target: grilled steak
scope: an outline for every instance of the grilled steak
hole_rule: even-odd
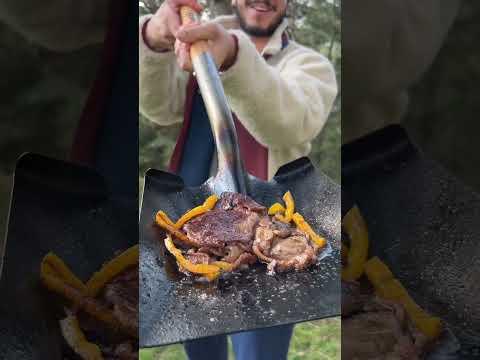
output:
[[[254,253],[262,260],[268,263],[268,270],[273,271],[302,270],[313,264],[316,260],[316,255],[319,249],[309,241],[308,235],[288,224],[283,223],[274,219],[273,220],[268,217],[263,217],[260,222],[256,230],[255,239],[253,246]]]
[[[362,293],[359,282],[354,281],[341,281],[342,295],[342,304],[341,302],[342,310],[342,316],[346,317],[359,312],[363,311],[364,306],[371,298],[371,294]]]
[[[368,359],[379,360],[413,360],[420,359],[427,346],[426,338],[416,330],[409,320],[403,307],[399,304],[378,298],[371,293],[366,293],[361,291],[358,283],[348,283],[342,282],[342,359],[348,360],[353,359],[364,360]]]
[[[187,252],[186,257],[187,259],[194,264],[208,264],[211,262],[211,258],[209,254],[204,252],[196,251],[193,249],[191,249]]]
[[[106,347],[102,347],[102,353],[105,360],[138,360],[138,349],[135,344],[133,344],[130,342],[124,342],[117,345]]]
[[[114,314],[123,322],[130,324],[133,326],[138,326],[138,302],[139,298],[138,291],[139,287],[138,278],[138,267],[132,267],[113,279],[112,281],[105,286],[104,295],[105,302],[109,305],[113,307]]]
[[[234,246],[235,251],[220,260],[231,263],[233,266],[233,271],[239,268],[243,265],[249,265],[253,264],[257,261],[257,257],[249,252],[245,252],[242,248]],[[212,258],[212,256],[206,253],[191,249],[187,252],[186,257],[187,259],[194,264],[207,264],[211,263],[216,260]],[[188,274],[188,272],[180,266],[180,270]]]
[[[238,243],[245,251],[251,248],[256,227],[260,219],[260,215],[264,215],[267,209],[245,195],[234,193],[224,193],[214,209],[193,219],[185,224],[183,228],[189,239],[198,245],[206,253],[210,247],[216,249],[211,251],[212,253],[221,252],[229,244],[233,244]]]
[[[138,266],[134,266],[127,269],[107,283],[97,298],[85,298],[84,300],[89,302],[91,306],[98,308],[98,312],[102,312],[102,309],[112,312],[114,317],[126,328],[132,331],[117,331],[113,330],[100,321],[80,309],[67,310],[76,315],[79,321],[80,327],[85,333],[88,340],[99,345],[105,360],[138,360],[138,343],[134,336],[130,332],[138,332],[138,291],[139,287],[138,278]]]
[[[195,264],[208,264],[220,260],[232,264],[234,269],[255,263],[258,259],[267,263],[270,271],[276,270],[281,271],[305,269],[316,261],[319,248],[311,242],[307,234],[299,230],[292,224],[286,224],[268,216],[266,208],[245,195],[225,192],[221,195],[214,209],[196,217],[185,223],[182,229],[195,247],[187,251],[185,255],[188,260]],[[185,268],[180,270],[186,272]]]

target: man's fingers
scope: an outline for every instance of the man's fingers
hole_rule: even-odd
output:
[[[175,53],[177,58],[177,62],[180,68],[186,71],[191,71],[192,69],[192,65],[190,55],[190,45],[185,43],[183,43],[178,40],[176,40],[175,45]]]
[[[179,40],[186,43],[193,43],[200,40],[215,40],[219,33],[219,25],[214,23],[206,23],[204,24],[196,24],[188,26],[181,26],[175,34],[174,32],[175,37]]]
[[[188,6],[194,10],[198,12],[199,12],[203,11],[203,7],[195,0],[166,0],[171,8],[172,8],[178,12],[181,7],[184,6]]]
[[[172,34],[175,34],[181,26],[181,21],[180,17],[175,14],[175,15],[170,17],[168,21],[168,25],[169,29]]]

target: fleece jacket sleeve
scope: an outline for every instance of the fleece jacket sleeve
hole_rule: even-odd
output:
[[[8,0],[0,2],[0,21],[11,26],[14,30],[33,43],[53,51],[70,51],[94,44],[100,44],[104,39],[108,16],[109,1],[105,0],[94,1],[90,0],[79,1],[69,0],[49,0],[45,1],[27,0]]]
[[[175,55],[172,51],[163,53],[157,52],[149,48],[144,39],[142,33],[143,26],[150,16],[145,16],[139,19],[139,109],[142,114],[150,120],[162,125],[170,125],[181,121],[184,107],[188,77],[188,73],[181,70],[176,63]]]
[[[231,107],[248,131],[263,145],[273,148],[306,143],[315,138],[322,128],[332,107],[337,91],[337,85],[334,69],[330,62],[323,56],[313,51],[297,45],[281,61],[277,66],[270,66],[258,52],[253,44],[245,34],[235,31],[239,41],[239,48],[236,62],[231,68],[222,74],[222,81]]]

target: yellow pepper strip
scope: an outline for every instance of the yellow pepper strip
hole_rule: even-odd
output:
[[[350,248],[347,265],[342,270],[342,279],[349,281],[356,280],[363,274],[364,266],[368,256],[369,238],[366,224],[357,206],[353,206],[347,213],[341,222],[345,232],[350,236]]]
[[[275,203],[270,207],[268,211],[268,215],[274,215],[280,213],[285,213],[286,210],[284,206],[277,202],[278,203]]]
[[[176,229],[180,229],[184,224],[190,220],[195,217],[203,214],[212,209],[215,205],[218,200],[218,198],[216,195],[212,195],[207,198],[203,204],[194,208],[190,210],[186,213],[175,223],[175,227]]]
[[[223,261],[216,261],[212,263],[212,265],[217,266],[222,270],[228,272],[233,270],[233,265],[230,263]]]
[[[430,339],[434,339],[438,337],[442,330],[442,323],[440,319],[430,315],[421,308],[410,296],[405,288],[394,276],[386,264],[385,264],[377,257],[372,257],[365,265],[365,272],[369,280],[374,287],[378,296],[400,303],[405,309],[412,321],[419,330]]]
[[[375,288],[379,287],[383,283],[389,280],[394,279],[394,276],[386,264],[385,264],[377,257],[372,257],[366,262],[364,267],[365,273],[369,280]]]
[[[214,275],[218,276],[220,272],[220,267],[218,266],[207,264],[194,264],[192,263],[184,257],[179,249],[175,247],[171,237],[168,235],[165,239],[165,245],[167,249],[177,260],[178,264],[190,272],[195,274],[210,275]]]
[[[40,275],[42,279],[48,275],[54,275],[62,279],[62,281],[84,293],[86,292],[86,287],[84,283],[76,276],[73,273],[67,266],[58,256],[51,252],[50,251],[43,259],[41,263]]]
[[[400,299],[400,301],[405,308],[407,312],[411,318],[413,322],[420,331],[430,339],[435,339],[439,337],[443,329],[443,325],[441,319],[433,316],[424,311],[418,304],[416,304],[412,298],[408,296],[408,297]]]
[[[42,280],[48,289],[59,294],[70,301],[90,315],[106,324],[113,329],[121,329],[125,332],[134,337],[138,337],[138,328],[127,323],[121,322],[122,319],[118,319],[112,311],[98,303],[92,298],[83,293],[77,289],[67,284],[59,277],[47,271],[48,272],[42,274]]]
[[[161,211],[158,211],[156,216],[159,217],[160,217],[169,225],[173,227],[175,227],[175,224],[169,217],[165,212],[160,210]]]
[[[126,250],[119,255],[102,266],[102,267],[97,273],[96,271],[86,284],[87,290],[87,294],[92,297],[97,296],[99,292],[108,282],[121,273],[127,268],[139,264],[139,246],[135,245]]]
[[[172,225],[169,224],[163,219],[161,210],[156,215],[156,221],[157,225],[166,231],[174,236],[187,246],[192,247],[198,247],[198,244],[197,244],[193,242],[181,231],[177,229]]]
[[[285,216],[285,220],[288,222],[290,222],[294,213],[295,208],[295,204],[294,200],[290,191],[288,191],[284,194],[283,199],[286,205]]]
[[[321,248],[325,246],[326,244],[326,239],[316,234],[309,224],[306,222],[302,215],[298,213],[294,213],[292,217],[292,218],[298,229],[302,230],[304,232],[309,235],[310,239],[318,246]]]
[[[275,213],[275,218],[278,220],[287,224],[291,222],[285,217],[285,216],[278,213],[276,215]]]
[[[100,348],[96,345],[87,341],[84,333],[80,327],[76,316],[70,315],[68,317],[60,321],[60,327],[63,335],[65,339],[68,344],[82,359],[87,360],[103,360],[103,357]]]

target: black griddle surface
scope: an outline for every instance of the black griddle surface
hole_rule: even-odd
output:
[[[60,298],[46,290],[40,283],[39,274],[41,259],[50,251],[56,253],[82,280],[86,280],[118,251],[125,249],[137,242],[138,234],[138,204],[109,198],[102,178],[92,170],[39,156],[29,154],[20,159],[15,174],[13,195],[11,205],[2,276],[0,282],[0,360],[62,359],[62,349],[65,345],[60,333],[58,320],[65,316],[61,306]]]
[[[179,274],[170,256],[166,256],[163,241],[165,235],[154,223],[154,216],[158,210],[163,209],[172,219],[176,219],[192,207],[201,203],[211,194],[208,184],[194,189],[184,188],[181,179],[174,175],[155,170],[147,171],[140,220],[140,347],[151,347],[225,333],[231,333],[340,315],[340,279],[339,275],[340,259],[339,253],[340,235],[340,188],[324,175],[316,171],[308,159],[304,158],[283,168],[272,184],[255,180],[252,184],[251,196],[261,204],[269,205],[280,200],[285,191],[290,190],[295,198],[297,208],[317,231],[328,239],[329,245],[318,264],[303,272],[294,272],[272,276],[266,274],[266,265],[259,265],[249,271],[230,276],[214,284],[195,284],[186,276]]]
[[[410,142],[404,130],[398,126],[390,126],[342,148],[342,187],[358,205],[367,222],[370,236],[370,254],[379,256],[406,287],[417,303],[430,312],[442,318],[462,344],[461,359],[480,359],[480,196],[459,182],[436,163],[424,157]]]

